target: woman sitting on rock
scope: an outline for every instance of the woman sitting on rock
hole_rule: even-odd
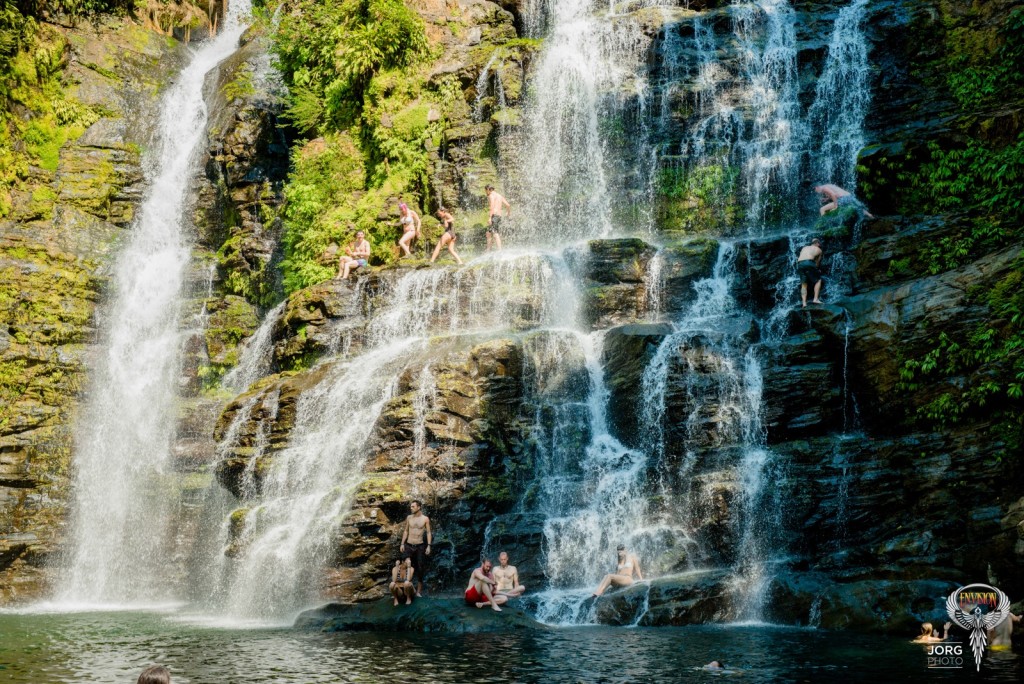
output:
[[[635,580],[643,580],[638,558],[635,554],[627,552],[625,545],[618,545],[617,550],[617,568],[615,573],[607,574],[593,594],[594,598],[600,596],[611,586],[628,586],[633,584]]]
[[[412,561],[411,557],[407,557],[403,560],[396,560],[392,573],[392,580],[389,587],[393,597],[393,605],[398,607],[400,599],[404,596],[406,605],[410,605],[415,592],[413,586],[413,578],[415,571],[412,566]]]

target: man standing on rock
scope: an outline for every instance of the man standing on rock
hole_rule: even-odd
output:
[[[814,238],[809,245],[803,247],[799,254],[797,265],[797,271],[801,279],[801,289],[802,307],[806,307],[807,303],[808,287],[813,288],[813,304],[821,304],[820,293],[822,281],[819,268],[823,253],[818,239]]]
[[[495,188],[491,185],[485,186],[489,207],[489,212],[488,227],[486,233],[487,246],[485,250],[490,251],[492,243],[492,235],[496,250],[502,250],[502,242],[500,232],[500,228],[503,218],[508,218],[510,211],[510,204],[503,196],[496,192]],[[502,208],[505,208],[504,216],[502,216]]]
[[[492,565],[490,559],[484,558],[479,568],[474,569],[464,596],[466,603],[479,609],[489,604],[493,610],[500,612],[499,606],[507,602],[509,598],[502,594],[494,593],[497,582],[491,575]]]
[[[511,598],[515,598],[521,596],[527,588],[519,583],[517,568],[509,564],[509,557],[507,553],[503,551],[499,555],[499,567],[493,569],[493,575],[497,583],[496,588],[496,593]]]
[[[423,579],[425,575],[426,558],[431,552],[432,534],[429,516],[423,515],[421,502],[415,500],[410,503],[411,514],[407,516],[400,546],[400,552],[406,553],[411,557],[414,570],[414,577],[417,583],[416,597],[422,597]]]

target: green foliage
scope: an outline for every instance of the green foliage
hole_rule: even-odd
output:
[[[925,382],[953,378],[963,378],[917,410],[916,419],[943,427],[956,424],[973,417],[989,417],[1013,430],[1015,439],[1019,439],[1024,423],[1024,317],[1024,252],[1006,276],[989,288],[970,294],[975,301],[988,307],[990,315],[962,338],[956,339],[945,333],[939,335],[934,347],[922,355],[903,361],[897,390],[914,391],[921,389]]]
[[[444,116],[454,110],[463,96],[458,80],[450,77],[428,85],[428,75],[421,62],[429,53],[422,21],[399,0],[349,0],[329,7],[310,0],[301,0],[295,10],[283,16],[274,36],[278,67],[290,89],[288,117],[301,132],[323,136],[307,143],[299,143],[293,155],[293,167],[284,192],[286,201],[283,212],[284,286],[289,292],[321,281],[336,274],[337,262],[328,247],[350,243],[356,230],[364,230],[373,247],[372,262],[385,264],[395,257],[391,247],[397,236],[397,227],[388,214],[399,200],[416,207],[418,198],[428,196],[429,147],[440,142]]]
[[[658,194],[663,204],[659,210],[662,215],[662,223],[669,229],[674,227],[688,231],[699,231],[733,222],[739,218],[740,208],[737,198],[739,170],[735,167],[723,164],[709,164],[689,169],[676,166],[661,169],[658,176]]]
[[[407,67],[427,51],[425,31],[419,18],[399,0],[346,0],[336,3],[321,3],[314,0],[301,0],[282,16],[274,36],[274,50],[279,68],[292,92],[293,101],[289,113],[301,129],[339,130],[355,124],[362,107],[363,93],[373,76],[381,70]],[[311,106],[311,95],[323,105],[319,112]]]
[[[251,69],[247,68],[243,68],[238,70],[234,79],[224,85],[221,92],[225,99],[229,102],[252,95],[256,92],[253,82],[253,73]]]

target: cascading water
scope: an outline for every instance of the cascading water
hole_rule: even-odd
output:
[[[104,354],[98,361],[85,416],[77,432],[71,546],[58,599],[67,603],[148,603],[172,597],[173,592],[162,579],[166,558],[170,495],[165,476],[175,421],[175,380],[179,369],[181,292],[190,255],[186,204],[190,180],[205,133],[207,114],[203,93],[206,73],[235,51],[251,6],[247,0],[230,3],[220,35],[201,46],[164,97],[149,191],[133,227],[130,241],[119,257],[114,276],[114,293],[104,315]]]
[[[460,269],[419,270],[404,274],[374,297],[375,307],[367,321],[363,352],[349,359],[326,363],[322,380],[299,396],[294,425],[286,446],[263,463],[267,450],[255,443],[242,476],[263,468],[258,485],[243,488],[241,505],[222,526],[222,539],[212,563],[223,567],[214,587],[207,592],[223,611],[236,618],[286,620],[318,596],[317,572],[327,562],[337,529],[352,504],[355,491],[363,479],[363,463],[372,448],[368,441],[385,403],[394,393],[397,380],[410,367],[419,376],[413,429],[414,449],[422,448],[424,423],[435,402],[431,369],[422,361],[432,339],[484,336],[513,327],[530,328],[563,319],[566,314],[565,291],[571,288],[567,270],[556,256],[506,251]],[[259,408],[259,394],[245,400],[220,445],[229,450],[240,434],[234,426]],[[357,287],[351,296],[362,296]]]
[[[824,68],[816,86],[815,99],[808,114],[814,136],[811,167],[813,177],[818,183],[831,182],[853,191],[856,180],[855,170],[857,155],[864,145],[863,122],[870,102],[868,50],[863,28],[869,0],[853,0],[848,6],[840,10],[835,21]]]
[[[224,387],[232,389],[237,392],[243,391],[260,378],[268,374],[272,364],[272,350],[271,345],[273,328],[285,306],[287,302],[281,302],[265,315],[258,329],[246,342],[236,366],[224,376],[221,383]]]
[[[532,16],[526,20],[531,27],[546,24],[550,29],[531,77],[531,98],[524,110],[525,122],[522,177],[528,184],[519,189],[525,205],[517,234],[532,242],[563,244],[580,239],[609,235],[621,226],[613,225],[613,210],[619,197],[633,197],[627,179],[636,169],[635,158],[626,166],[616,163],[614,148],[636,149],[623,131],[615,132],[629,115],[629,110],[644,111],[646,94],[641,67],[649,41],[636,21],[627,17],[603,16],[607,8],[596,0],[563,0],[526,8],[531,12],[546,11],[544,22]]]

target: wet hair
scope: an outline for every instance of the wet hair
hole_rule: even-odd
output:
[[[494,565],[490,558],[489,558],[485,556],[481,558],[481,566],[485,565],[486,564],[490,564]]]
[[[616,549],[618,551],[622,551],[626,550],[626,546],[623,544],[619,544]]]
[[[495,189],[493,185],[486,185],[485,187],[485,191],[490,192],[488,191],[492,191]]]
[[[931,636],[933,630],[933,626],[931,622],[926,622],[921,624],[921,636]]]
[[[165,667],[157,665],[146,668],[138,677],[137,684],[170,684],[171,680],[169,670]]]
[[[818,238],[816,237],[811,240],[810,244],[816,244],[820,245],[821,244],[821,240]]]

